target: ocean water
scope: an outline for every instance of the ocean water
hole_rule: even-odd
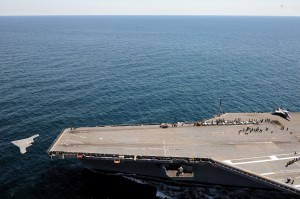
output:
[[[269,112],[281,105],[292,111],[300,111],[300,17],[250,17],[178,16],[57,16],[39,17],[0,17],[0,184],[0,198],[118,198],[116,192],[132,198],[152,198],[156,197],[177,198],[265,198],[283,196],[275,192],[243,189],[231,189],[219,187],[185,187],[177,185],[167,185],[161,182],[142,180],[127,176],[97,174],[82,168],[78,161],[51,161],[45,152],[62,129],[69,127],[92,126],[114,124],[132,124],[189,121],[196,121],[213,116],[218,110],[218,97],[222,98],[223,112]],[[37,133],[41,134],[23,156],[10,141],[25,138]]]

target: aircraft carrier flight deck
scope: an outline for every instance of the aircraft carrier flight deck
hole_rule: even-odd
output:
[[[300,113],[289,113],[290,119],[267,113],[226,113],[207,120],[191,123],[180,122],[176,123],[165,123],[152,125],[114,126],[67,128],[56,139],[48,151],[49,155],[53,158],[76,158],[89,168],[119,172],[130,173],[195,182],[236,186],[273,188],[294,193],[300,194]]]

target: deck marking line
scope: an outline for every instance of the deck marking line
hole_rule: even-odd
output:
[[[279,158],[281,159],[277,158],[276,160],[271,159],[263,160],[252,161],[244,162],[233,163],[233,165],[247,164],[256,163],[267,162],[272,161],[285,160],[295,158],[297,157],[287,157],[285,158]]]
[[[272,172],[268,172],[270,173],[265,173],[259,174],[263,176],[269,175],[272,175],[276,173]]]
[[[278,158],[277,157],[273,155],[274,156],[268,156],[272,159],[270,160],[278,160]]]
[[[163,140],[163,146],[164,156],[166,156],[167,152],[167,150],[165,144],[165,140]]]
[[[229,164],[234,164],[230,161],[232,160],[226,160],[222,162]]]
[[[253,159],[267,157],[271,157],[269,156],[257,156],[255,157],[244,158],[236,159],[230,159],[233,160],[238,160],[249,159]],[[289,155],[294,155],[294,153],[289,153],[287,154],[282,154],[272,155],[275,156]]]
[[[79,135],[71,134],[70,135],[81,138],[86,139],[87,139],[87,137]]]

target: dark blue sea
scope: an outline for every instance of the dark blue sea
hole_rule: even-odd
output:
[[[46,150],[64,128],[116,124],[133,124],[190,121],[196,121],[210,117],[218,113],[218,99],[222,97],[222,107],[224,112],[269,112],[278,106],[283,106],[292,111],[300,111],[300,17],[245,17],[199,16],[42,16],[31,17],[0,17],[0,198],[121,198],[156,198],[266,198],[283,196],[276,192],[218,187],[187,187],[175,184],[169,185],[159,181],[140,179],[119,174],[100,174],[84,169],[77,161],[59,160],[49,160]],[[40,135],[23,156],[17,147],[9,142],[29,137],[35,134]]]

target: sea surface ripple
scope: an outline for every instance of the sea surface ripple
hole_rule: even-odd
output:
[[[269,112],[281,105],[293,111],[300,111],[300,17],[249,17],[175,16],[40,16],[38,17],[0,17],[0,184],[0,198],[113,198],[116,190],[121,190],[128,194],[139,194],[145,198],[147,192],[137,191],[138,183],[131,186],[131,180],[121,177],[110,177],[101,174],[96,180],[90,172],[83,169],[77,161],[49,161],[46,151],[61,130],[68,127],[92,126],[114,124],[135,124],[186,121],[196,121],[214,116],[218,110],[218,98],[222,97],[222,104],[224,112]],[[176,190],[171,187],[163,189],[157,182],[147,184],[159,190],[162,195],[174,198],[223,197],[225,192],[232,198],[249,198],[248,190],[224,190],[216,187],[211,191],[189,189],[176,196]],[[11,144],[11,141],[25,138],[37,133],[41,134],[25,155],[20,154],[18,148]],[[94,191],[100,188],[92,186],[90,182],[102,184],[103,188],[101,193]],[[256,196],[251,189],[251,198]],[[257,191],[257,197],[264,195]],[[108,185],[114,186],[111,191]]]

